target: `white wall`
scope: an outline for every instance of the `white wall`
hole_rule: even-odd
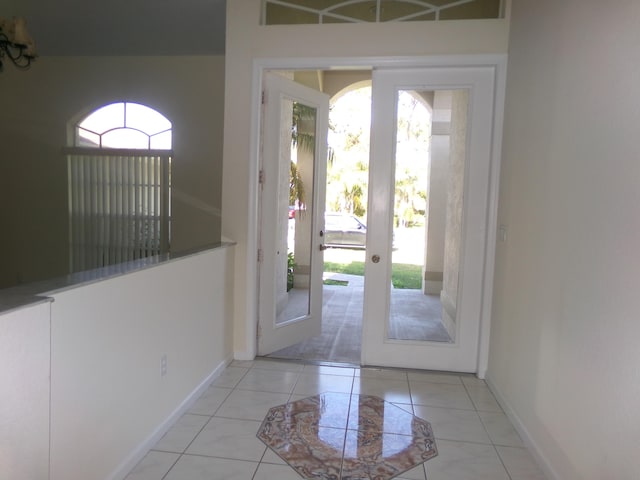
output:
[[[398,57],[437,55],[505,53],[507,48],[508,20],[452,21],[426,24],[415,22],[391,24],[354,24],[259,26],[261,0],[229,1],[227,7],[226,74],[224,159],[222,205],[222,234],[238,242],[238,256],[235,273],[235,302],[234,347],[237,358],[252,358],[255,353],[256,283],[257,221],[256,217],[257,157],[257,127],[252,116],[252,106],[259,101],[253,85],[253,62],[257,59],[275,59],[299,58],[309,62],[318,59],[318,67],[326,64],[325,58],[343,58],[346,65],[352,59],[375,58],[381,61]]]
[[[640,3],[636,1],[601,2],[593,0],[538,1],[514,0],[512,11],[499,221],[509,229],[506,243],[498,243],[489,370],[489,380],[554,477],[561,480],[640,479],[640,410],[637,403],[640,396],[640,296],[638,292],[640,265],[640,213],[640,163],[638,159],[638,132],[640,108],[638,47],[640,43]]]
[[[0,478],[18,480],[48,479],[49,463],[49,401],[50,385],[49,381],[50,369],[50,302],[44,302],[31,306],[0,314]]]
[[[172,121],[175,157],[172,168],[173,197],[172,214],[172,250],[176,252],[219,242],[221,201],[224,64],[224,56],[138,57],[40,57],[28,71],[19,71],[8,64],[2,74],[0,146],[0,223],[5,234],[0,237],[1,264],[0,287],[68,274],[68,199],[66,162],[61,148],[68,145],[67,124],[106,103],[125,100],[146,104],[158,110]]]
[[[0,478],[18,480],[122,479],[230,361],[232,357],[233,246],[223,246],[111,278],[49,294],[50,301],[5,312],[0,319]],[[161,376],[161,358],[167,356],[167,374]]]
[[[231,273],[233,269],[234,247],[225,247],[207,251],[112,279],[53,294],[51,344],[51,480],[119,478],[118,473],[126,473],[158,438],[158,428],[167,423],[194,392],[206,386],[232,358]],[[161,376],[161,358],[167,355],[167,375]]]

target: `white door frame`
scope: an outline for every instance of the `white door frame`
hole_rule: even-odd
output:
[[[361,364],[477,373],[478,364],[479,328],[486,246],[488,181],[491,157],[494,81],[495,69],[488,67],[469,67],[436,67],[401,69],[378,69],[373,72],[372,109],[372,131],[369,188],[375,190],[375,195],[369,195],[368,249],[365,269],[364,314]],[[460,274],[452,299],[455,310],[451,334],[453,342],[434,342],[406,339],[394,339],[389,337],[392,292],[389,288],[392,268],[391,241],[394,206],[395,165],[399,154],[396,150],[398,96],[401,91],[464,91],[468,93],[468,105],[462,122],[467,124],[465,137],[458,140],[465,143],[463,200],[459,257],[459,264],[453,267]],[[379,259],[375,263],[370,259],[377,255]],[[451,294],[444,285],[443,291]]]
[[[253,279],[252,285],[247,285],[245,305],[247,316],[246,322],[245,341],[251,356],[255,356],[257,349],[258,303],[257,291],[258,275],[257,260],[259,219],[258,214],[258,187],[261,104],[261,95],[264,70],[273,69],[298,70],[308,69],[312,70],[337,68],[342,69],[366,69],[374,67],[401,68],[440,66],[446,67],[487,66],[495,69],[495,87],[492,144],[487,226],[487,250],[485,259],[478,355],[478,377],[484,378],[488,365],[496,238],[497,238],[497,217],[503,121],[506,80],[507,54],[487,54],[485,55],[464,55],[385,57],[259,58],[253,59],[252,74],[252,100],[250,134],[251,155],[248,172],[250,181],[249,198],[247,251],[256,252],[256,261],[247,262],[247,279]]]
[[[324,212],[326,177],[327,138],[329,109],[329,96],[276,74],[269,74],[265,78],[263,106],[264,110],[262,169],[266,178],[262,183],[261,248],[263,252],[259,270],[260,284],[258,291],[260,309],[259,314],[260,333],[258,343],[258,354],[265,355],[321,334],[322,326],[322,267],[323,255],[319,247],[323,242],[321,231],[324,227]],[[277,203],[283,188],[289,198],[288,182],[283,184],[281,179],[283,152],[287,156],[285,169],[288,177],[291,148],[290,132],[286,131],[289,150],[282,152],[282,127],[291,128],[291,110],[285,111],[288,124],[282,126],[283,102],[286,98],[292,105],[295,100],[316,109],[315,130],[315,145],[313,156],[310,188],[307,188],[307,219],[311,244],[306,247],[310,269],[308,283],[309,302],[307,312],[301,316],[277,323],[278,294],[289,295],[283,291],[278,291],[278,285],[274,278],[278,271],[277,262],[286,263],[287,245],[283,247],[278,243],[281,225],[288,212],[277,210],[283,207]],[[275,203],[276,209],[267,208]],[[303,212],[299,211],[296,217],[300,217]]]

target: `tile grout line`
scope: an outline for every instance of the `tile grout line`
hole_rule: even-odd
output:
[[[276,369],[262,369],[254,365],[247,368],[247,369],[233,387],[218,387],[230,390],[211,415],[194,413],[192,415],[207,417],[210,419],[199,430],[182,452],[166,452],[169,453],[178,453],[178,457],[169,468],[169,470],[162,476],[162,480],[166,478],[175,466],[183,457],[191,455],[187,453],[188,449],[211,421],[214,418],[227,418],[239,420],[249,420],[260,422],[260,420],[248,419],[246,418],[242,419],[231,417],[218,417],[217,413],[228,399],[231,394],[237,391],[240,392],[248,391],[237,387],[243,379],[250,371],[263,370],[269,370],[273,371]],[[496,444],[489,434],[487,427],[480,416],[480,412],[484,411],[478,409],[469,392],[469,387],[462,381],[463,388],[471,401],[474,410],[462,409],[456,409],[464,411],[475,411],[477,416],[480,420],[484,430],[488,437],[495,452],[498,457],[503,468],[509,479],[513,479],[497,449],[501,445]],[[345,455],[347,434],[349,429],[349,422],[352,412],[352,401],[355,395],[361,394],[354,393],[356,374],[354,367],[351,377],[351,386],[349,396],[349,408],[347,418],[347,423],[344,429],[340,475],[342,476]],[[294,372],[286,370],[279,370],[280,373],[295,373],[296,377],[288,394],[287,403],[293,401],[294,392],[302,377],[305,368]],[[267,464],[263,461],[270,447],[266,446],[260,458],[257,462],[249,460],[244,461],[256,464],[251,480],[256,478],[257,472],[262,464]],[[415,416],[415,405],[412,393],[411,382],[408,376],[408,371],[404,369],[403,374],[406,380],[411,404],[411,413]],[[428,479],[426,462],[422,462],[422,469],[425,479]],[[196,455],[197,456],[211,458],[228,458],[209,455]],[[322,376],[323,374],[319,372],[305,372],[310,375]],[[474,443],[482,445],[487,445],[486,443],[478,442],[465,442],[468,443]],[[332,393],[331,392],[319,392],[315,395],[320,395],[324,393]],[[247,390],[255,392],[264,392],[261,390]],[[212,384],[208,387],[216,386]],[[229,459],[232,460],[241,460],[239,459]],[[426,408],[430,405],[424,405]],[[347,375],[339,375],[344,377]]]
[[[411,406],[412,414],[414,415],[416,414],[414,401],[412,393],[411,383],[409,379],[408,371],[406,369],[404,373],[405,374],[408,388],[410,403],[411,401]],[[435,439],[435,434],[434,437]]]
[[[474,411],[480,422],[482,426],[484,431],[489,439],[491,444],[494,448],[495,450],[495,447],[493,439],[490,434],[479,413],[479,411],[469,392],[467,385],[463,382],[462,382],[465,392],[469,398],[474,408]]]
[[[493,439],[490,434],[483,420],[479,413],[479,411],[469,392],[467,385],[462,381],[465,391],[470,399],[477,415],[484,430],[491,443],[491,445],[501,464],[509,480],[513,480],[511,475],[498,451]]]
[[[407,372],[407,380],[408,380],[411,403],[413,414],[416,415],[415,406],[417,405],[413,402],[413,398],[411,395],[411,383],[408,376],[408,370]],[[425,480],[429,480],[429,476],[427,472],[427,466],[425,460],[422,464]],[[470,396],[466,390],[464,383],[460,377],[461,376],[456,376],[460,381],[465,389],[465,391],[475,409],[475,405],[471,399]],[[434,439],[434,442],[436,442],[436,449],[437,445],[436,439],[437,440],[435,432],[432,426],[432,431]],[[428,421],[431,426],[431,422],[427,419],[424,420]],[[425,405],[424,405],[426,407],[430,407]],[[439,456],[439,451],[438,454]]]
[[[175,460],[167,471],[161,478],[160,480],[164,480],[171,471],[182,457],[182,454],[180,454],[176,460]]]
[[[503,460],[497,449],[496,445],[492,445],[496,454],[506,473],[510,480],[513,480],[513,478],[510,473]]]
[[[354,377],[352,378],[351,387],[349,395],[349,404],[344,432],[341,460],[340,463],[340,469],[339,478],[341,479],[343,475],[344,464],[346,444],[348,428],[351,415],[351,409],[354,395],[355,371],[354,372]],[[358,391],[358,396],[360,393]]]
[[[229,392],[215,410],[213,415],[205,415],[195,414],[193,415],[208,416],[209,419],[201,428],[196,434],[193,438],[179,455],[175,461],[167,471],[162,477],[161,480],[164,480],[171,471],[176,465],[184,456],[187,450],[208,424],[215,415],[222,405],[228,398],[235,389],[237,385],[245,375],[249,372],[250,368],[249,368],[236,383],[236,386],[232,387]],[[207,390],[212,387],[215,380],[214,380],[208,385]],[[172,453],[179,453],[177,452],[169,452]],[[220,388],[226,388],[224,387],[217,387]],[[185,415],[190,413],[186,412]],[[227,366],[225,369],[229,367]]]
[[[262,462],[262,457],[263,459],[266,453],[266,449],[265,449],[260,460],[256,465],[255,469],[251,478],[251,480],[255,480],[255,478]]]

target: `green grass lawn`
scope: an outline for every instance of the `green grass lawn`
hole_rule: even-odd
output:
[[[396,263],[392,265],[392,282],[395,288],[404,289],[420,289],[422,285],[421,282],[422,267],[418,265]],[[364,275],[364,262],[358,261],[353,261],[349,263],[324,262],[324,271],[354,275]]]
[[[325,279],[323,282],[324,285],[344,286],[348,286],[349,282],[344,280],[337,280],[329,279]]]

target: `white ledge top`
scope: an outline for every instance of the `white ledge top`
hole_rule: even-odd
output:
[[[212,250],[224,248],[235,245],[235,243],[225,241],[178,253],[152,256],[118,264],[71,274],[51,279],[28,283],[0,290],[0,314],[41,303],[54,301],[48,296],[52,294],[120,276],[130,273],[153,267],[169,262],[200,254]]]

